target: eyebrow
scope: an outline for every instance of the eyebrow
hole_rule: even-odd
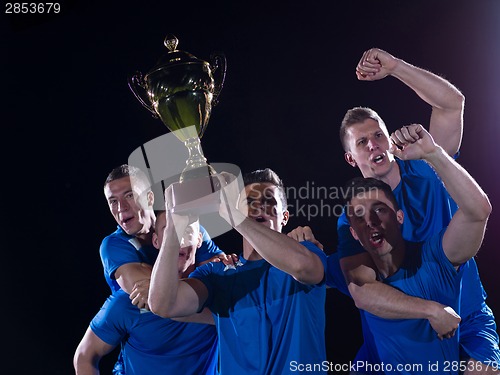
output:
[[[120,195],[125,195],[132,192],[133,194],[133,190],[131,189],[130,189],[126,191],[122,194]],[[108,201],[113,198],[116,198],[116,195],[112,195],[106,199],[108,199]]]

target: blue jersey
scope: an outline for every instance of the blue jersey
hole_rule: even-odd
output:
[[[447,226],[458,207],[446,190],[444,185],[430,165],[422,160],[403,161],[396,159],[400,169],[401,181],[393,191],[400,208],[406,215],[402,226],[403,238],[408,241],[415,242],[424,241]],[[463,318],[481,309],[485,303],[487,295],[480,280],[476,262],[473,257],[465,265],[462,287],[462,302],[458,311]],[[339,243],[338,250],[340,258],[356,254],[365,251],[359,242],[354,239],[348,230],[349,226],[345,213],[339,218],[337,226],[339,237]]]
[[[217,374],[217,336],[215,326],[211,325],[192,323],[183,323],[160,317],[150,312],[142,312],[135,306],[131,304],[128,294],[121,290],[113,293],[106,301],[99,312],[91,322],[90,326],[93,332],[102,340],[111,345],[122,345],[121,355],[126,375],[135,375],[179,374],[188,375]]]
[[[145,263],[153,265],[158,254],[158,250],[152,245],[141,246],[140,242],[135,236],[131,236],[124,232],[119,225],[116,231],[104,238],[100,247],[100,255],[104,270],[104,274],[106,281],[113,292],[121,288],[116,281],[114,275],[117,269],[121,266],[128,263]],[[200,224],[200,231],[203,237],[202,245],[197,249],[196,258],[197,263],[205,261],[222,252],[212,240],[204,228]]]
[[[366,319],[373,335],[377,352],[388,373],[409,374],[420,374],[424,373],[441,374],[457,374],[456,367],[459,357],[458,334],[449,339],[440,340],[427,319],[383,319],[367,312]],[[405,257],[402,265],[396,273],[382,281],[396,288],[408,295],[438,302],[457,310],[459,306],[460,290],[463,268],[458,272],[447,258],[442,247],[442,237],[444,230],[423,244],[419,244],[407,242]],[[434,367],[428,368],[431,363]]]
[[[327,374],[321,367],[326,359],[325,340],[324,336],[325,324],[324,307],[326,292],[324,282],[317,285],[306,285],[297,281],[290,275],[274,267],[264,260],[250,261],[240,257],[242,265],[232,268],[220,263],[210,263],[196,269],[190,276],[201,280],[209,290],[206,305],[213,313],[219,336],[220,370],[222,375],[243,374],[267,375],[296,373],[301,366],[314,365],[311,372]],[[310,242],[304,241],[303,245],[321,258],[326,271],[326,256],[322,251]]]
[[[402,179],[393,191],[397,201],[406,216],[402,226],[403,238],[408,241],[415,242],[425,241],[440,231],[448,225],[457,209],[457,205],[446,190],[444,185],[430,165],[422,160],[403,161],[396,158]],[[471,258],[463,267],[462,295],[460,308],[456,310],[462,317],[462,322],[473,312],[480,311],[485,305],[486,294],[480,280],[475,259]],[[365,251],[359,242],[353,238],[349,230],[349,223],[344,212],[339,218],[337,223],[338,241],[337,253],[340,258],[355,255]],[[360,309],[361,321],[363,330],[364,344],[358,353],[356,360],[378,363],[378,358],[373,340],[364,316],[365,312]],[[328,271],[335,272],[335,268],[331,267]],[[326,280],[332,280],[333,276],[329,276]]]

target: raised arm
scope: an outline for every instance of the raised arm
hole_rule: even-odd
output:
[[[429,130],[434,139],[449,155],[453,156],[460,149],[463,131],[463,114],[465,99],[461,92],[447,80],[431,72],[412,65],[401,59],[395,57],[387,52],[377,48],[373,48],[364,52],[356,68],[356,74],[359,80],[370,81],[378,80],[390,75],[398,79],[413,90],[418,96],[432,107]]]
[[[274,230],[260,223],[256,219],[247,217],[249,208],[247,200],[235,177],[227,173],[220,173],[221,185],[225,186],[221,193],[221,204],[219,213],[233,228],[241,234],[246,242],[244,248],[248,244],[263,258],[275,267],[287,273],[301,283],[312,285],[320,283],[324,279],[325,271],[322,260],[314,253],[310,251],[303,245],[282,233],[278,229]],[[286,219],[284,219],[282,225],[286,225]],[[274,211],[281,211],[276,206]]]
[[[298,281],[303,283],[312,285],[320,283],[324,279],[325,273],[324,267],[322,261],[317,255],[310,251],[303,245],[284,234],[275,231],[263,226],[254,220],[246,218],[235,228],[262,257],[275,267],[289,274]]]
[[[443,182],[448,192],[459,207],[447,228],[443,238],[443,249],[451,263],[457,266],[465,262],[476,254],[482,242],[488,218],[491,212],[491,204],[486,194],[468,172],[448,155],[440,146],[435,143],[432,137],[421,125],[414,124],[396,131],[391,136],[394,143],[403,149],[393,148],[393,154],[402,159],[423,159],[431,165]]]
[[[187,226],[189,218],[171,214],[167,209],[167,224],[165,228],[165,232],[158,257],[153,268],[148,302],[152,312],[160,316],[171,318],[188,316],[198,312],[206,301],[208,294],[206,287],[200,280],[194,279],[185,279],[179,280],[178,268],[177,268],[179,253],[180,243],[179,239]],[[166,194],[167,198],[171,195],[170,188],[168,188]],[[168,202],[165,207],[169,207]]]

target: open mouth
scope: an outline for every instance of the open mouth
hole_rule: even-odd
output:
[[[133,220],[133,217],[128,217],[130,218],[126,218],[122,220],[122,224],[126,225],[127,224],[132,220]]]
[[[261,216],[257,216],[259,217],[254,218],[257,222],[262,223],[260,222],[264,222],[267,220],[263,217]]]
[[[371,243],[377,246],[381,244],[383,242],[384,238],[382,234],[378,232],[373,232],[370,238]]]
[[[374,163],[378,164],[382,162],[384,158],[384,157],[383,153],[382,155],[377,156],[372,159]]]

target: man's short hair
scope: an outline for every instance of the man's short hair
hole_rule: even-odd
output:
[[[370,191],[377,189],[376,190],[382,191],[389,200],[393,205],[395,210],[399,210],[399,206],[392,190],[390,186],[386,183],[381,180],[371,177],[367,178],[361,177],[355,177],[347,182],[344,188],[345,206],[345,210],[347,214],[347,207],[351,204],[352,199],[360,195],[366,194]]]
[[[244,186],[246,186],[255,183],[269,183],[277,187],[278,189],[281,201],[285,210],[287,207],[287,201],[285,189],[282,181],[280,177],[273,170],[269,168],[264,169],[260,169],[250,172],[246,173],[243,177]]]
[[[104,188],[111,182],[118,179],[126,177],[130,177],[131,181],[137,182],[141,183],[146,190],[151,190],[151,185],[149,179],[145,173],[140,169],[134,166],[126,164],[122,164],[111,171],[108,175],[105,181]]]
[[[350,127],[355,124],[364,122],[365,120],[370,119],[377,121],[381,128],[387,130],[386,126],[384,122],[377,112],[372,109],[368,107],[355,107],[348,110],[345,115],[342,121],[339,131],[339,137],[345,152],[349,151],[349,149],[346,138],[347,138],[347,132]]]

